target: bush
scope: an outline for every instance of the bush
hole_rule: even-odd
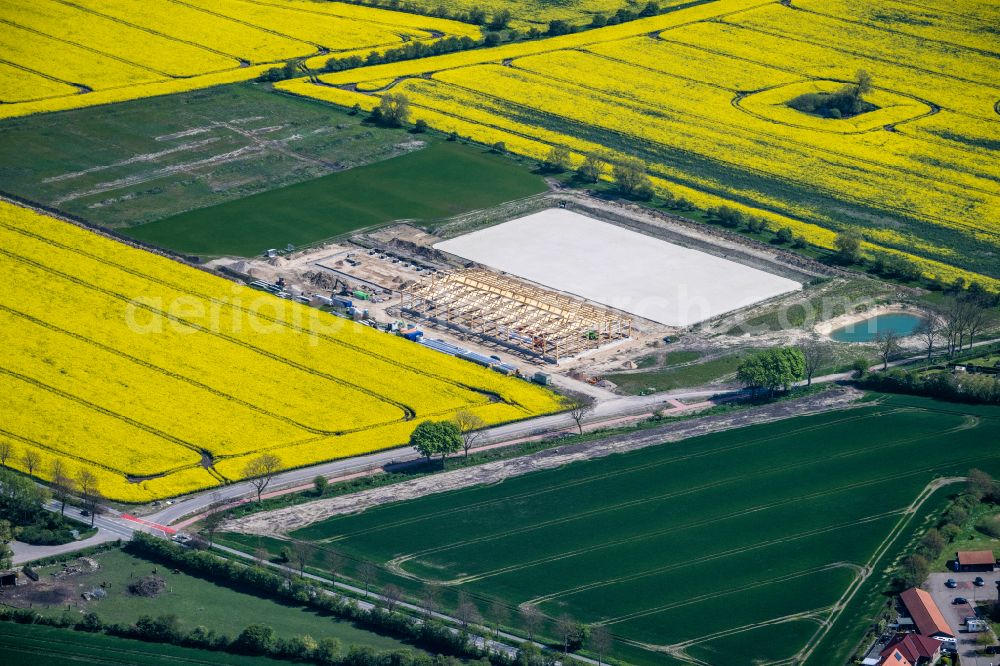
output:
[[[930,564],[926,558],[917,554],[913,554],[904,559],[898,578],[898,580],[903,587],[907,588],[920,585],[926,579],[930,572]]]
[[[234,642],[232,646],[232,650],[240,653],[254,655],[264,655],[270,653],[275,645],[275,634],[273,628],[260,624],[251,624],[244,629]]]
[[[792,242],[794,238],[794,234],[790,227],[781,227],[777,232],[775,237],[775,241],[780,244],[787,244]]]
[[[91,632],[96,632],[101,631],[104,627],[102,620],[100,618],[95,612],[92,611],[85,614],[83,617],[75,626],[76,630]]]
[[[739,227],[744,220],[743,214],[738,210],[729,206],[712,207],[707,211],[710,217],[727,227],[734,228]]]
[[[925,377],[913,372],[897,370],[887,373],[874,373],[864,378],[862,387],[885,392],[892,392],[926,396],[942,400],[980,404],[1000,404],[1000,378],[992,378],[987,375],[955,375],[947,373],[937,373]],[[951,517],[950,522],[960,523],[964,521]]]
[[[976,524],[976,529],[982,533],[992,538],[1000,538],[1000,515],[985,516]]]

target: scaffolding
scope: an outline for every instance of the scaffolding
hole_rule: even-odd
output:
[[[486,270],[473,268],[431,275],[409,286],[400,294],[400,309],[405,314],[449,327],[552,362],[593,349],[612,341],[630,337],[632,320],[613,311],[503,275]]]

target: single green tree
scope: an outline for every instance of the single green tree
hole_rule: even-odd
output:
[[[834,246],[837,252],[837,257],[842,263],[849,264],[855,264],[861,259],[861,238],[855,233],[851,231],[847,231],[838,234],[834,240]]]
[[[504,8],[496,11],[488,24],[488,28],[495,31],[499,30],[503,30],[507,28],[512,17],[510,10]]]
[[[635,158],[627,158],[613,165],[612,176],[619,192],[625,195],[638,195],[646,193],[652,193],[652,184],[646,172],[646,168],[642,161]]]
[[[855,81],[856,94],[858,97],[870,93],[873,89],[873,80],[871,75],[866,69],[859,69],[856,74]]]
[[[262,494],[271,482],[282,466],[281,460],[276,454],[265,453],[251,460],[244,466],[243,475],[255,489],[258,503],[262,503]]]
[[[379,104],[375,111],[374,115],[375,119],[381,124],[390,127],[400,127],[409,121],[410,113],[410,99],[401,93],[387,93],[381,97]]]
[[[8,520],[0,520],[0,569],[10,569],[13,553],[9,545],[13,538],[13,530],[11,524]]]
[[[560,173],[569,169],[571,165],[570,158],[570,150],[564,146],[557,145],[552,147],[544,163],[544,168],[548,171],[556,173]]]
[[[461,450],[463,446],[463,440],[461,432],[457,424],[451,421],[424,421],[415,428],[410,438],[410,445],[429,460],[435,455],[441,455],[442,463],[447,455]]]
[[[803,379],[805,375],[806,361],[802,351],[796,348],[784,347],[764,350],[752,355],[741,362],[737,370],[737,379],[754,392],[765,388],[772,396],[777,389],[789,390],[792,384]]]

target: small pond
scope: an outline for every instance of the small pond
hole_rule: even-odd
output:
[[[889,313],[876,316],[836,329],[830,333],[830,338],[835,341],[852,343],[871,342],[881,333],[885,333],[891,331],[903,337],[913,334],[923,319],[918,315],[905,313]]]

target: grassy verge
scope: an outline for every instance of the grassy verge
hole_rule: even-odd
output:
[[[665,424],[753,408],[763,403],[748,400],[729,402],[695,412],[683,412],[677,415],[650,418],[633,425],[591,430],[581,434],[569,432],[553,437],[480,451],[473,450],[468,457],[462,456],[449,457],[442,463],[438,458],[429,462],[417,461],[391,471],[329,484],[322,495],[310,490],[264,499],[261,503],[253,502],[239,505],[226,510],[227,517],[234,518],[309,502],[319,499],[346,495],[370,489],[388,486],[428,475],[480,465],[485,463],[516,458],[552,448],[600,440],[611,436],[655,428]],[[779,396],[770,402],[798,399],[827,390],[830,385],[817,385],[801,387],[788,394]],[[249,541],[227,542],[224,534],[215,538],[220,543],[252,553],[255,543]],[[272,554],[277,554],[281,547],[273,549]]]

